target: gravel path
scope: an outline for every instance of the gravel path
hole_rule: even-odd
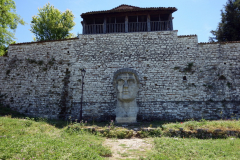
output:
[[[106,142],[105,140],[104,145],[109,147],[111,150],[113,154],[113,156],[109,158],[109,160],[113,160],[126,159],[126,158],[131,159],[139,159],[140,156],[145,157],[147,153],[147,151],[152,149],[152,140],[151,138],[147,139],[131,138],[133,139],[106,139]]]

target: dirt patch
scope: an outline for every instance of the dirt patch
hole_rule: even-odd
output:
[[[141,139],[137,138],[133,138],[131,139],[106,139],[106,142],[105,140],[104,145],[109,147],[111,150],[113,154],[113,156],[109,158],[110,160],[129,159],[137,159],[140,157],[145,157],[148,151],[152,149],[152,139],[150,138]]]

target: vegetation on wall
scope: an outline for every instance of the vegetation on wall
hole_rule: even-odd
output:
[[[65,73],[65,76],[63,80],[63,86],[61,94],[61,98],[59,104],[60,111],[59,116],[60,119],[65,119],[69,111],[68,111],[69,91],[68,93],[69,87],[70,79],[69,81],[71,74],[70,76],[70,71],[68,71],[68,68]]]
[[[182,70],[185,72],[192,72],[193,63],[188,63],[187,67]]]

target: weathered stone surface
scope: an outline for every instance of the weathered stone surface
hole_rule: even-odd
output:
[[[128,68],[124,68],[115,72],[113,80],[113,85],[114,85],[117,97],[117,105],[115,110],[116,118],[116,122],[119,123],[136,123],[137,121],[137,114],[139,110],[138,105],[137,107],[136,99],[139,88],[139,81],[138,76],[135,70]]]
[[[93,120],[105,120],[109,121],[115,119],[115,111],[117,104],[117,96],[112,83],[114,73],[121,68],[130,68],[138,71],[139,81],[139,91],[136,100],[139,110],[137,120],[152,120],[156,119],[165,120],[172,120],[199,119],[203,118],[208,119],[214,119],[240,117],[240,43],[218,43],[208,44],[198,43],[197,36],[187,36],[181,37],[177,36],[177,31],[162,31],[160,32],[149,32],[87,35],[80,35],[78,39],[74,39],[59,41],[20,44],[10,45],[8,52],[8,57],[0,57],[0,90],[2,95],[7,94],[2,102],[12,108],[28,115],[52,118],[67,117],[71,116],[74,119],[79,119],[81,88],[81,74],[80,69],[85,68],[87,72],[85,77],[83,111],[84,119]]]

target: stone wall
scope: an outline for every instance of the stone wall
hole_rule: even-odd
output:
[[[81,94],[81,74],[80,69],[85,68],[87,72],[85,78],[83,112],[85,119],[106,120],[114,119],[115,115],[114,111],[116,104],[116,96],[112,83],[114,72],[121,68],[132,68],[138,72],[140,81],[140,88],[137,100],[140,110],[138,116],[138,120],[152,120],[156,119],[167,120],[180,120],[192,118],[198,119],[202,118],[211,119],[238,117],[240,116],[240,99],[239,95],[240,83],[240,42],[228,43],[198,43],[197,35],[187,36],[177,36],[177,31],[163,31],[159,32],[148,32],[111,34],[79,35],[79,38],[58,41],[26,43],[10,45],[9,50],[8,57],[0,57],[0,80],[1,94],[6,96],[3,102],[12,108],[28,115],[39,116],[51,118],[62,118],[70,116],[74,118],[79,118]]]

